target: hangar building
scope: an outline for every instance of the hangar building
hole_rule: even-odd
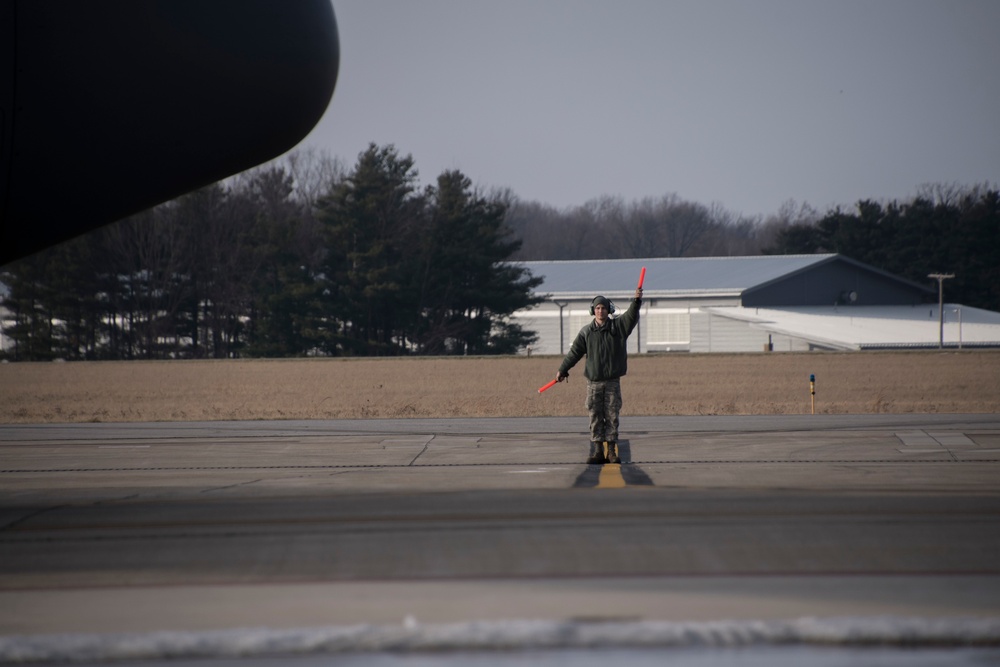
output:
[[[605,295],[623,311],[632,298],[642,267],[647,267],[640,323],[630,339],[629,352],[737,352],[886,349],[891,348],[980,347],[1000,347],[1000,313],[949,303],[939,310],[937,291],[838,254],[563,261],[534,261],[518,263],[544,281],[535,292],[546,297],[539,306],[514,313],[512,320],[540,336],[530,354],[565,354],[578,331],[591,320],[590,304],[595,295]]]

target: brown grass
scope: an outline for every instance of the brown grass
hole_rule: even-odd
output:
[[[571,373],[571,380],[540,394],[536,390],[554,376],[560,359],[553,357],[499,357],[491,358],[328,359],[143,362],[14,363],[0,365],[0,423],[432,417],[584,416],[585,382],[580,364]],[[626,415],[805,414],[810,413],[809,374],[816,374],[816,413],[1000,413],[1000,351],[932,352],[914,352],[632,356],[629,375],[622,381]]]

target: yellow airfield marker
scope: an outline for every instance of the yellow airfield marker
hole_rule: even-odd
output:
[[[621,468],[620,464],[604,464],[601,469],[596,488],[623,488],[627,485],[621,472]]]

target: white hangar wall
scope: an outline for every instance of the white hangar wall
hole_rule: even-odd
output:
[[[660,299],[651,304],[644,301],[639,324],[629,340],[628,349],[631,354],[682,352],[698,353],[783,351],[788,352],[808,351],[825,348],[810,343],[804,339],[776,333],[769,333],[746,322],[705,312],[702,308],[739,305],[730,300],[710,302],[670,302]],[[534,355],[564,355],[580,329],[593,319],[589,312],[590,301],[578,301],[566,304],[562,309],[550,302],[541,304],[533,310],[516,313],[511,320],[538,335],[538,341],[524,352]]]
[[[774,351],[803,351],[811,349],[807,342],[785,336],[770,335],[765,331],[753,328],[749,323],[719,316],[703,311],[701,307],[739,306],[738,299],[693,300],[687,299],[679,300],[656,299],[643,301],[639,324],[629,339],[628,349],[630,353],[706,352],[762,352],[769,344]],[[594,317],[589,313],[590,300],[562,300],[563,308],[550,301],[545,302],[533,309],[516,313],[511,319],[526,330],[533,331],[538,335],[538,341],[531,346],[530,355],[564,355],[580,329],[590,323]],[[615,300],[617,315],[627,307],[628,299]]]
[[[539,336],[530,354],[564,355],[579,330],[593,319],[588,310],[595,294],[601,293],[624,310],[632,297],[640,270],[649,265],[640,323],[628,342],[630,353],[690,353],[837,350],[938,347],[1000,347],[1000,314],[957,304],[936,308],[936,290],[886,273],[840,255],[778,256],[524,262],[523,266],[545,279],[539,290],[546,300],[533,308],[513,314],[512,320]]]
[[[704,311],[700,311],[692,317],[691,344],[688,351],[694,353],[779,351],[790,352],[809,351],[819,349],[804,339],[781,334],[770,333],[762,329],[752,327],[749,323],[719,316]]]

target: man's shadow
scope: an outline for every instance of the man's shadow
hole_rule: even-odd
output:
[[[629,440],[618,440],[618,452],[621,464],[587,464],[586,469],[578,476],[573,488],[590,488],[598,485],[602,469],[606,466],[618,466],[626,485],[633,486],[653,486],[652,479],[636,465],[632,463],[632,455]]]

